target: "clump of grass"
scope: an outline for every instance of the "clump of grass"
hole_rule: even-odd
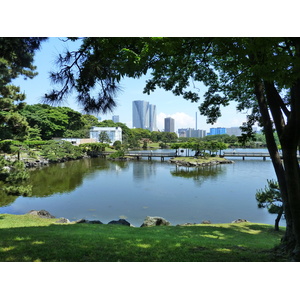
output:
[[[0,261],[39,261],[56,262],[62,261],[76,262],[87,261],[109,262],[120,261],[133,262],[137,261],[144,262],[162,262],[166,261],[181,262],[189,262],[258,261],[285,261],[285,257],[277,257],[272,250],[280,242],[283,232],[275,232],[271,225],[249,223],[233,224],[215,224],[191,226],[172,226],[136,228],[118,225],[76,224],[55,224],[56,219],[42,219],[35,216],[25,215],[19,216],[3,214],[0,218]]]

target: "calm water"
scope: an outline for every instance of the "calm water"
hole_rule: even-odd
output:
[[[158,159],[149,162],[146,158],[140,161],[124,162],[113,162],[99,158],[93,158],[53,165],[39,170],[31,171],[31,179],[33,186],[33,196],[13,198],[0,200],[0,213],[23,214],[33,209],[39,210],[44,209],[57,217],[66,217],[72,221],[82,218],[93,220],[100,220],[104,223],[121,218],[125,218],[135,226],[140,226],[146,216],[160,216],[165,218],[174,225],[187,222],[198,223],[208,219],[213,223],[227,223],[239,218],[247,219],[252,222],[274,224],[275,215],[269,214],[266,209],[258,209],[255,198],[256,190],[265,186],[268,180],[276,177],[270,160],[264,161],[260,159],[236,159],[234,164],[222,165],[197,169],[195,168],[177,167],[167,162],[162,162]]]

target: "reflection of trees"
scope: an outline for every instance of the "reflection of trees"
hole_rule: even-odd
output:
[[[197,185],[201,185],[206,179],[210,178],[214,178],[225,172],[226,169],[219,165],[214,165],[216,166],[211,166],[195,168],[179,166],[176,166],[176,169],[170,171],[171,175],[176,177],[191,178],[195,181]]]
[[[98,171],[108,169],[109,167],[109,162],[104,159],[94,158],[90,159],[85,159],[70,161],[63,163],[57,163],[41,169],[32,170],[30,173],[30,183],[33,186],[32,191],[32,196],[43,197],[51,195],[57,193],[63,193],[70,192],[82,184],[84,179],[87,175],[92,174]]]
[[[15,201],[18,197],[19,196],[12,195],[8,195],[3,191],[2,190],[1,185],[3,184],[0,184],[0,207],[8,206],[9,205]]]

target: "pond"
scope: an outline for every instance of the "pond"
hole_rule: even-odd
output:
[[[268,213],[266,209],[258,209],[255,197],[256,189],[263,188],[267,183],[267,179],[275,179],[275,173],[270,160],[254,159],[236,159],[234,164],[230,164],[199,168],[178,167],[166,161],[161,163],[160,159],[121,162],[115,162],[100,158],[86,159],[51,165],[47,167],[30,171],[33,188],[32,197],[14,197],[0,200],[0,213],[23,214],[33,209],[38,210],[44,209],[57,217],[64,217],[72,221],[82,218],[90,220],[99,220],[105,223],[123,218],[135,226],[140,226],[146,216],[160,216],[170,221],[172,225],[187,223],[200,223],[204,220],[209,220],[213,223],[227,223],[239,218],[248,220],[252,222],[274,224],[275,216]],[[282,221],[279,225],[284,225]]]

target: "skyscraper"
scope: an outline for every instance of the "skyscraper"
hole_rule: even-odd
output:
[[[119,115],[114,115],[113,117],[112,115],[112,120],[114,123],[118,123],[119,121]]]
[[[135,100],[137,101],[133,101],[132,112],[132,116],[133,120],[132,124],[133,128],[137,128],[148,129],[151,131],[155,131],[157,130],[156,119],[156,105],[149,104],[149,102],[140,100]]]
[[[133,101],[133,109],[132,113],[133,121],[133,128],[136,128],[149,129],[149,102],[140,100],[135,100],[137,101]]]
[[[165,127],[164,131],[167,132],[175,132],[175,120],[173,118],[169,117],[167,118],[165,118],[164,121],[165,124],[164,129]]]
[[[178,131],[179,137],[192,137],[201,138],[206,136],[206,130],[202,130],[198,129],[197,130],[190,128],[179,128]]]
[[[150,104],[149,107],[149,130],[152,131],[157,131],[156,114],[156,105],[154,105]]]

